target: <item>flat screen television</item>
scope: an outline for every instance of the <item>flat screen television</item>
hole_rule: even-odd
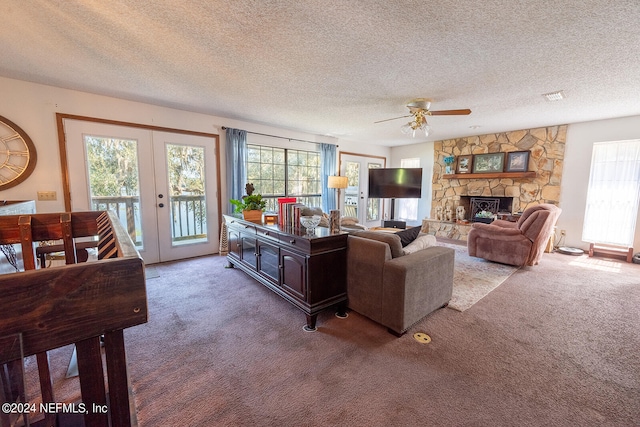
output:
[[[369,177],[369,198],[421,198],[422,176],[422,168],[374,168],[368,169]]]

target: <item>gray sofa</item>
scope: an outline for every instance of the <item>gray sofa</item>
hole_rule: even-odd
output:
[[[348,238],[347,271],[348,304],[349,308],[387,327],[389,331],[399,336],[405,333],[409,328],[434,310],[447,305],[452,295],[455,250],[440,246],[434,246],[403,256],[401,238],[397,234],[368,231],[351,233]]]

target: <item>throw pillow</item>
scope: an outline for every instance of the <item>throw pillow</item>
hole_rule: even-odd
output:
[[[418,236],[421,230],[421,226],[417,226],[396,232],[395,234],[399,236],[401,240],[402,247],[406,246],[415,240]]]
[[[437,245],[436,237],[432,235],[424,233],[420,233],[420,235],[411,243],[402,249],[405,256],[406,255],[420,251],[429,247]]]

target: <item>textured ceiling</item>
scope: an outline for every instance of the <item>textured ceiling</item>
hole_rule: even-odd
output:
[[[640,2],[636,0],[477,0],[403,0],[338,1],[322,0],[188,0],[128,0],[2,0],[2,24],[0,28],[0,75],[7,77],[323,135],[390,146],[425,141],[409,138],[398,131],[406,119],[374,124],[378,120],[407,115],[406,102],[418,96],[432,99],[432,110],[471,108],[470,116],[431,116],[432,140],[640,114]],[[549,103],[540,95],[563,89],[567,99]]]

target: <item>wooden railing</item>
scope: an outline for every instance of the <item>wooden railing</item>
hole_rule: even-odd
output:
[[[182,195],[178,196],[170,196],[172,219],[171,217],[172,236],[174,241],[182,241],[206,237],[206,204],[204,195]],[[141,247],[140,235],[141,237],[140,201],[138,196],[97,196],[92,198],[92,209],[110,211],[115,212],[136,245]]]
[[[81,398],[76,407],[86,426],[136,426],[135,412],[131,408],[123,329],[147,322],[147,304],[143,262],[128,235],[115,215],[104,212],[78,212],[72,213],[0,216],[0,244],[21,245],[24,271],[0,275],[0,402],[4,410],[0,413],[0,426],[28,425],[30,416],[43,414],[45,419],[33,424],[50,426],[65,425],[58,417],[64,411],[54,396],[47,351],[71,344],[76,345]],[[34,242],[62,239],[66,266],[36,269]],[[98,260],[76,264],[76,239],[97,237]],[[24,375],[38,375],[42,405],[27,403],[24,383]],[[38,369],[25,372],[23,358],[35,354]],[[100,337],[104,337],[104,352],[106,360],[107,386],[105,380]]]
[[[204,195],[183,195],[179,196],[171,196],[170,201],[172,209],[172,236],[174,241],[188,240],[206,237],[206,207]]]
[[[141,228],[139,215],[140,211],[140,201],[138,196],[97,196],[91,198],[92,204],[92,210],[99,211],[111,211],[115,213],[122,224],[126,226],[126,230],[133,241],[138,247],[143,243],[138,240],[136,230]]]

